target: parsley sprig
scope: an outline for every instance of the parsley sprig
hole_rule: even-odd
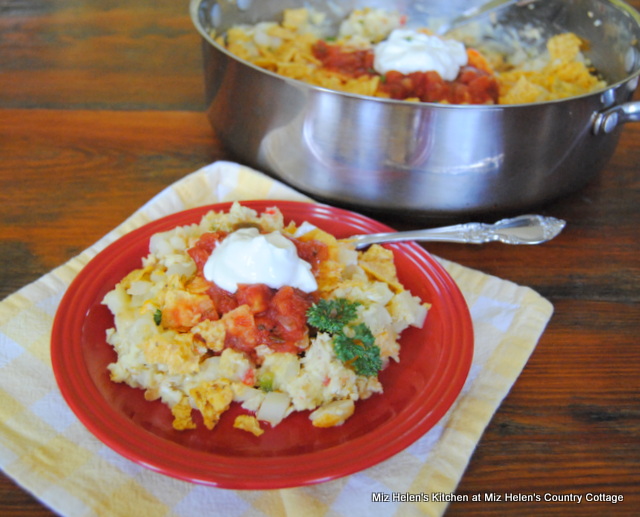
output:
[[[351,323],[357,318],[357,310],[360,303],[341,298],[330,300],[321,299],[307,311],[307,320],[310,326],[332,335],[335,353],[338,358],[353,369],[357,374],[367,376],[375,376],[382,366],[379,347],[375,345],[375,339],[370,329],[363,323],[355,324]]]
[[[338,334],[343,333],[343,328],[357,317],[357,309],[360,304],[359,302],[352,302],[344,298],[338,298],[331,300],[321,299],[310,308],[307,313],[307,320],[310,325],[323,332],[334,334]]]

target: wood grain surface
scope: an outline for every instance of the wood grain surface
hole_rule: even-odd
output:
[[[170,183],[216,159],[230,159],[205,119],[200,42],[189,18],[187,0],[0,0],[0,299],[5,297],[86,249]],[[481,504],[451,503],[447,515],[635,515],[640,507],[640,314],[638,308],[640,285],[640,124],[626,124],[615,154],[601,174],[583,190],[537,210],[566,220],[568,225],[559,238],[540,247],[474,246],[429,244],[431,253],[535,289],[553,303],[556,311],[534,354],[487,429],[458,488],[458,494],[494,493],[499,494],[622,494],[623,504],[593,503],[571,507],[567,503],[485,502]],[[52,512],[10,479],[0,473],[0,516],[52,516]],[[412,227],[410,221],[381,218],[395,227]],[[639,9],[640,1],[629,2]]]

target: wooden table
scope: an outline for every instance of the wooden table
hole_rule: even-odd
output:
[[[187,1],[169,0],[0,0],[0,264],[0,297],[4,297],[61,264],[95,242],[168,184],[216,159],[229,158],[205,120],[199,39],[188,16]],[[617,152],[601,175],[584,190],[541,209],[544,213],[568,220],[568,226],[559,238],[541,247],[429,245],[434,254],[533,288],[552,301],[556,312],[524,371],[488,427],[459,486],[458,493],[622,494],[623,504],[593,503],[576,507],[555,503],[517,503],[451,504],[448,515],[563,515],[572,511],[584,515],[629,515],[640,506],[640,418],[639,367],[640,217],[640,125],[626,125]],[[0,515],[48,516],[51,512],[8,478],[0,474]]]

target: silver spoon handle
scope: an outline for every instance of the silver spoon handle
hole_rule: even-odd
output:
[[[388,243],[404,241],[435,242],[449,242],[479,244],[497,241],[507,244],[537,244],[548,241],[558,235],[566,225],[565,221],[551,217],[546,217],[538,215],[523,215],[514,218],[504,219],[493,224],[479,223],[465,223],[446,227],[400,232],[362,235],[353,237],[352,241],[358,249],[374,244]]]

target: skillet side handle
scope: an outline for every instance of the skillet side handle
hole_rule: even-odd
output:
[[[593,131],[595,135],[609,134],[620,125],[629,122],[640,121],[640,101],[635,102],[631,102],[618,105],[596,114],[593,123]]]

